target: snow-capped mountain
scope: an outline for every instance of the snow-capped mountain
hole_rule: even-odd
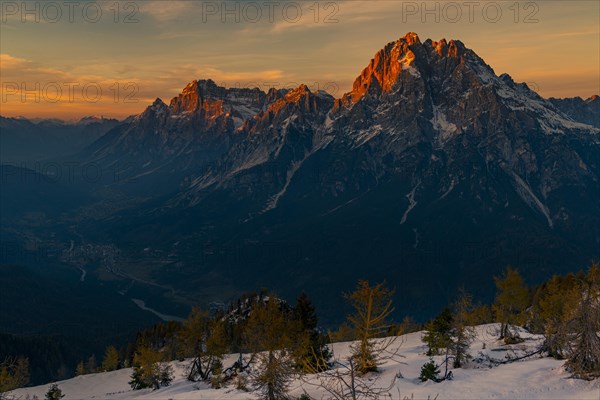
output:
[[[524,84],[515,83],[507,74],[496,76],[493,69],[460,41],[447,40],[421,42],[416,34],[410,33],[399,40],[388,44],[378,52],[354,83],[352,91],[335,100],[325,93],[313,93],[304,85],[289,91],[272,89],[268,94],[256,89],[219,88],[212,80],[192,81],[168,106],[158,99],[130,123],[119,127],[93,146],[95,158],[127,157],[133,171],[147,175],[169,167],[175,175],[179,170],[172,167],[178,162],[198,168],[210,163],[211,171],[206,175],[190,169],[193,180],[189,189],[203,188],[216,179],[234,179],[244,171],[280,159],[287,140],[299,139],[300,148],[284,167],[287,175],[298,168],[298,163],[330,142],[355,149],[366,145],[371,148],[379,147],[383,154],[406,157],[405,151],[419,143],[427,144],[432,152],[450,147],[459,141],[476,142],[492,153],[482,157],[502,161],[503,168],[513,171],[515,164],[527,164],[535,170],[543,167],[531,159],[530,142],[534,140],[561,142],[566,136],[591,140],[596,143],[599,130],[578,122],[558,109],[556,102],[543,99]],[[564,157],[570,154],[554,149]]]
[[[399,289],[409,298],[407,307],[420,307],[432,292],[451,293],[460,282],[468,287],[484,278],[491,283],[490,277],[508,264],[516,265],[531,279],[579,267],[600,254],[600,129],[578,121],[587,121],[504,74],[499,76],[476,53],[457,40],[421,41],[416,34],[410,33],[380,49],[354,82],[352,91],[337,99],[323,92],[311,92],[304,84],[292,90],[226,89],[209,80],[193,81],[168,105],[159,99],[137,116],[114,128],[79,155],[82,160],[107,167],[122,165],[118,181],[105,179],[103,184],[142,200],[103,219],[91,221],[78,231],[92,240],[158,247],[178,255],[180,274],[159,276],[168,281],[184,275],[186,291],[202,290],[206,273],[219,285],[237,290],[266,285],[292,291],[310,281],[330,300],[340,291],[321,291],[333,282],[341,287],[361,277],[399,282]],[[187,242],[187,247],[172,248],[164,243]],[[231,253],[234,248],[236,256],[223,259],[213,254]],[[218,248],[206,256],[204,247]]]

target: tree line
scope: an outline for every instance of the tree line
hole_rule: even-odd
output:
[[[443,355],[443,364],[437,365],[432,358],[422,366],[420,378],[437,382],[453,378],[449,368],[461,368],[470,360],[469,345],[475,339],[474,325],[496,322],[499,326],[497,337],[506,344],[520,343],[520,327],[544,336],[543,345],[534,352],[566,361],[566,367],[575,378],[593,379],[600,375],[600,269],[596,263],[585,272],[554,276],[537,287],[528,288],[518,270],[508,267],[502,276],[495,278],[496,298],[492,305],[473,304],[472,297],[463,290],[458,291],[456,299],[427,324],[418,324],[408,317],[398,324],[394,322],[393,292],[385,283],[371,284],[367,281],[359,281],[354,291],[344,295],[352,311],[345,322],[335,331],[326,332],[319,328],[316,309],[306,294],[300,294],[293,306],[266,291],[244,295],[225,310],[211,312],[195,307],[185,321],[162,323],[138,333],[135,341],[119,349],[113,346],[108,347],[101,362],[97,363],[94,356],[80,362],[76,369],[78,375],[133,367],[130,384],[133,389],[158,388],[169,385],[173,378],[173,370],[169,361],[176,360],[187,363],[186,378],[193,382],[203,381],[215,388],[229,386],[257,393],[261,398],[271,400],[287,398],[290,381],[311,375],[314,379],[305,381],[326,391],[332,398],[347,399],[371,398],[387,393],[394,382],[380,383],[376,377],[380,365],[388,359],[401,359],[399,335],[424,330],[422,338],[428,356]],[[22,360],[19,369],[14,362],[0,369],[0,388],[6,389],[7,382],[26,383],[16,371],[26,369]],[[331,343],[341,340],[352,340],[349,357],[341,359],[333,354]],[[229,365],[224,365],[225,354],[238,354],[236,361]]]

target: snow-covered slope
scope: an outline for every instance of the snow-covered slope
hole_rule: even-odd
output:
[[[563,369],[564,362],[535,356],[519,361],[492,367],[485,359],[489,357],[500,360],[521,355],[536,348],[542,337],[523,332],[524,343],[512,346],[505,346],[496,338],[497,325],[484,325],[476,327],[477,339],[472,343],[470,351],[474,359],[462,369],[453,369],[454,380],[437,383],[430,382],[422,383],[418,378],[420,367],[429,360],[424,354],[425,348],[421,340],[422,332],[400,336],[393,346],[399,346],[401,358],[384,364],[381,374],[371,375],[366,379],[378,379],[377,385],[387,387],[398,376],[390,392],[393,399],[527,399],[598,399],[600,395],[600,380],[590,382],[569,378],[569,373]],[[65,399],[249,399],[257,398],[251,393],[240,391],[230,387],[217,390],[211,389],[206,385],[188,382],[183,378],[186,363],[172,362],[176,376],[171,386],[154,391],[148,390],[132,391],[129,387],[131,368],[112,372],[87,375],[60,382],[59,386],[65,395]],[[305,391],[313,398],[326,399],[330,397],[326,392],[313,384],[319,380],[313,375],[302,380],[295,380],[291,387],[291,398],[298,397]],[[41,399],[49,386],[45,385],[12,392],[15,396],[38,395]],[[336,357],[343,359],[349,355],[349,343],[338,343],[333,346]],[[237,357],[233,354],[225,359],[225,365],[231,365]],[[441,363],[442,357],[435,357],[436,363]]]

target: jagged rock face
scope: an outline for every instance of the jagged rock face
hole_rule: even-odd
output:
[[[181,94],[171,100],[168,106],[159,98],[141,114],[111,132],[89,148],[86,157],[104,165],[118,165],[121,184],[125,183],[130,188],[145,188],[143,192],[156,193],[157,179],[160,183],[160,191],[169,192],[177,189],[218,160],[238,141],[245,136],[239,133],[239,129],[245,121],[262,111],[268,104],[268,95],[257,89],[220,88],[211,80],[192,81],[186,86]]]
[[[169,108],[172,114],[201,113],[204,120],[211,121],[223,115],[235,119],[239,122],[255,115],[264,107],[267,95],[258,89],[248,89],[232,88],[228,89],[218,86],[211,80],[205,80],[201,81],[194,81],[187,85],[180,95],[171,100]]]
[[[475,196],[482,196],[481,191],[490,190],[489,198],[498,206],[508,197],[482,181],[481,172],[468,170],[478,162],[489,172],[491,168],[509,180],[523,201],[544,218],[550,227],[555,223],[545,202],[565,184],[584,187],[597,179],[597,160],[572,146],[571,140],[582,140],[594,153],[597,149],[588,135],[597,135],[597,129],[571,121],[524,84],[517,84],[507,75],[497,76],[487,64],[459,41],[421,42],[410,34],[382,49],[355,82],[352,92],[345,95],[335,108],[334,144],[340,134],[352,139],[352,148],[368,147],[371,165],[386,162],[399,165],[412,176],[413,183],[421,182],[416,192],[435,191],[439,197],[462,181],[472,180]],[[391,172],[389,166],[379,164],[374,182]],[[564,176],[557,176],[557,171],[567,171],[574,174],[567,180]]]
[[[442,289],[495,273],[510,263],[518,266],[524,258],[535,257],[538,267],[524,272],[534,277],[576,266],[600,255],[600,206],[598,199],[600,176],[600,131],[560,110],[560,103],[548,101],[507,75],[496,76],[492,68],[460,41],[423,41],[412,32],[381,49],[357,78],[351,91],[337,100],[322,92],[313,93],[304,85],[292,90],[224,89],[209,81],[193,81],[168,106],[159,100],[132,121],[99,140],[92,153],[99,160],[136,159],[130,175],[141,175],[150,182],[165,182],[159,207],[154,203],[133,216],[124,214],[95,230],[106,232],[107,238],[127,240],[127,234],[110,227],[120,223],[138,227],[138,233],[153,232],[160,220],[160,234],[147,237],[150,242],[173,241],[173,236],[202,241],[232,241],[243,248],[248,243],[296,243],[291,258],[283,261],[270,254],[226,266],[208,263],[202,270],[221,270],[228,282],[257,282],[251,271],[263,271],[273,285],[291,286],[288,275],[301,271],[306,275],[292,284],[301,286],[305,279],[314,279],[323,284],[343,284],[363,276],[365,265],[369,266],[369,277],[401,279],[409,297],[419,298],[424,269],[436,274]],[[333,243],[330,251],[319,252],[320,243]],[[343,279],[334,274],[340,267],[344,272]],[[481,272],[482,262],[490,268]]]
[[[203,196],[210,195],[210,191],[204,190],[212,185],[218,186],[222,190],[232,190],[234,200],[245,193],[261,205],[253,212],[260,212],[275,207],[279,198],[278,193],[282,193],[293,177],[295,171],[320,145],[320,137],[318,132],[333,104],[333,97],[324,93],[312,93],[304,84],[295,89],[287,91],[271,92],[272,101],[263,112],[246,121],[238,133],[245,138],[231,147],[224,157],[211,166],[210,170],[199,179],[195,180],[192,186],[175,199],[178,205],[183,201],[187,204],[199,204]],[[261,187],[257,191],[256,185]]]

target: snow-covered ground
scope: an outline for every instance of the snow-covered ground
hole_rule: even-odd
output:
[[[600,379],[590,382],[571,378],[563,366],[564,362],[548,358],[542,358],[538,355],[515,362],[492,366],[485,360],[487,356],[500,360],[525,354],[535,349],[542,338],[523,332],[526,341],[520,345],[506,346],[498,341],[496,333],[497,325],[483,325],[476,328],[477,336],[469,349],[474,359],[462,369],[453,369],[453,380],[436,383],[429,381],[423,384],[418,378],[421,366],[429,359],[424,355],[425,347],[421,340],[422,332],[400,336],[393,346],[398,346],[401,357],[382,366],[382,372],[365,378],[378,380],[376,386],[386,387],[399,375],[390,391],[391,399],[558,399],[600,400]],[[172,362],[175,372],[175,378],[171,386],[154,391],[148,390],[132,391],[129,387],[131,369],[124,369],[112,372],[86,375],[59,382],[59,386],[65,395],[64,399],[186,399],[255,399],[254,394],[237,390],[231,387],[215,390],[204,384],[192,383],[184,379],[185,362]],[[290,393],[292,398],[300,396],[305,391],[315,399],[327,399],[332,397],[312,383],[318,380],[315,376],[293,381]],[[24,398],[27,394],[36,395],[42,399],[49,385],[13,391],[16,398]],[[349,355],[349,343],[337,343],[333,347],[336,357],[343,359]],[[235,361],[236,355],[225,358],[224,366],[229,366]],[[441,363],[442,357],[435,357],[437,364]]]

